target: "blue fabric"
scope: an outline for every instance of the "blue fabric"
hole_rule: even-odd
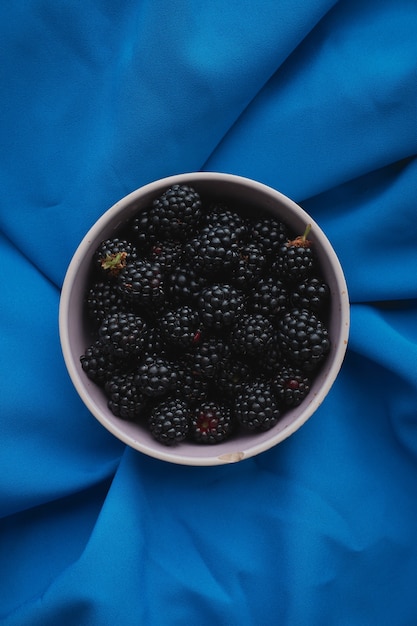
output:
[[[214,626],[415,626],[417,622],[417,202],[417,6],[414,0],[254,0],[231,1],[93,0],[4,0],[0,5],[1,95],[0,148],[0,317],[0,512],[0,622],[6,626]],[[61,356],[57,323],[60,289],[69,260],[86,230],[116,200],[141,185],[166,175],[203,169],[250,176],[287,194],[309,211],[328,234],[344,266],[352,303],[352,327],[348,352],[340,376],[320,409],[297,433],[271,451],[236,465],[206,468],[171,466],[126,448],[91,417],[71,385]]]

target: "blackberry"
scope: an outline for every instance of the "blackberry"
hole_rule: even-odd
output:
[[[165,296],[163,284],[163,278],[160,266],[147,260],[142,259],[138,259],[134,262],[127,265],[119,274],[117,278],[119,293],[124,297],[126,301],[140,307],[146,308],[155,307],[161,307],[165,301]]]
[[[193,372],[197,376],[201,376],[207,379],[213,379],[223,364],[224,359],[228,357],[229,353],[228,345],[220,338],[210,336],[196,344],[192,352],[188,352],[188,357],[190,360],[190,366]]]
[[[195,303],[201,291],[207,284],[207,278],[202,276],[189,265],[185,265],[176,269],[167,276],[166,281],[166,292],[169,299],[174,303]]]
[[[268,377],[273,376],[278,371],[282,364],[283,359],[279,339],[279,334],[277,330],[274,334],[274,339],[264,352],[256,359],[254,365],[257,371],[261,372]]]
[[[220,272],[224,273],[232,267],[237,264],[239,257],[239,249],[232,230],[227,227],[206,227],[200,231],[198,235],[188,241],[185,245],[185,251],[190,263],[192,263],[198,273],[208,276],[212,276]]]
[[[281,406],[285,408],[289,408],[298,406],[310,391],[310,378],[298,368],[289,366],[285,366],[274,376],[271,383],[274,391]]]
[[[105,392],[108,399],[108,407],[115,416],[128,420],[137,420],[141,415],[144,410],[145,404],[145,396],[138,389],[135,383],[133,373],[122,373],[114,376],[105,383]]]
[[[86,298],[86,307],[88,316],[92,322],[100,324],[108,314],[115,313],[126,309],[124,301],[117,290],[113,282],[114,281],[100,281],[93,284],[88,291]]]
[[[294,287],[291,294],[291,303],[296,308],[300,308],[309,309],[314,312],[318,313],[324,310],[328,303],[330,298],[330,290],[328,284],[316,277],[311,277]]]
[[[157,243],[158,237],[155,226],[150,218],[149,209],[144,209],[135,216],[131,223],[131,228],[133,235],[132,239],[134,239],[140,256],[143,257],[148,253],[151,247]]]
[[[283,316],[279,323],[279,333],[281,346],[287,357],[290,362],[298,366],[305,371],[311,371],[316,368],[321,364],[328,353],[330,348],[330,341],[327,329],[320,319],[313,313],[306,309],[292,309]]]
[[[166,341],[163,336],[159,327],[157,326],[148,325],[144,333],[144,338],[143,349],[142,353],[147,356],[155,356],[157,355],[162,356],[166,355],[167,349]]]
[[[268,260],[273,259],[281,246],[287,241],[288,237],[287,228],[281,221],[274,217],[270,216],[263,216],[252,221],[251,226],[250,237],[252,242],[255,243],[262,249]]]
[[[186,402],[178,398],[168,398],[153,406],[148,415],[148,425],[150,433],[156,440],[165,445],[174,445],[184,440],[187,436],[189,431],[191,418],[191,412]]]
[[[155,199],[152,206],[149,211],[149,218],[156,231],[166,238],[171,238],[183,240],[189,236],[197,227],[202,215],[202,205],[200,197],[197,191],[190,186],[176,184],[167,189],[161,196]]]
[[[217,284],[215,283],[203,289],[198,300],[198,305],[201,318],[204,324],[210,328],[218,329],[231,325],[234,321],[238,313],[242,311],[244,304],[244,297],[241,291],[229,284]]]
[[[151,262],[159,265],[161,272],[165,275],[171,273],[177,267],[180,265],[183,255],[183,248],[180,242],[173,240],[168,240],[166,241],[159,241],[153,244],[148,257]]]
[[[281,279],[291,283],[300,282],[307,278],[312,271],[314,266],[314,261],[313,250],[311,246],[311,242],[306,238],[312,226],[308,225],[303,235],[287,242],[280,247],[278,256],[272,266],[272,271]]]
[[[126,363],[120,359],[108,353],[101,340],[97,340],[87,348],[84,354],[80,357],[81,367],[90,380],[101,386],[115,374],[121,372]]]
[[[149,397],[157,397],[166,394],[175,387],[177,380],[177,374],[172,362],[163,357],[157,356],[147,356],[139,365],[135,377],[135,383],[140,391]]]
[[[253,288],[250,294],[248,308],[256,314],[261,314],[269,317],[273,320],[277,320],[278,316],[288,307],[288,291],[286,285],[280,280],[272,276],[268,276],[260,279]]]
[[[229,437],[233,429],[233,418],[231,409],[227,404],[209,400],[207,400],[194,409],[191,417],[190,432],[192,439],[198,443],[205,444],[215,444],[225,440]]]
[[[237,320],[231,330],[230,335],[230,346],[235,352],[241,355],[258,355],[264,353],[272,344],[276,334],[273,326],[269,319],[259,314],[255,314],[243,313]]]
[[[97,332],[104,348],[111,354],[120,358],[127,358],[133,355],[137,355],[143,349],[145,338],[146,323],[143,318],[133,313],[125,312],[119,312],[108,315],[103,321]]]
[[[277,400],[270,385],[266,382],[258,381],[247,386],[245,390],[235,399],[234,408],[236,417],[238,421],[245,429],[265,431],[273,427],[279,420],[281,415]]]
[[[231,208],[228,204],[221,202],[214,202],[209,206],[208,211],[204,216],[202,220],[202,226],[207,226],[211,228],[225,228],[233,233],[233,237],[236,242],[242,242],[246,240],[248,236],[248,221],[240,214]]]
[[[97,248],[93,256],[93,264],[102,276],[117,276],[121,270],[125,267],[127,263],[133,260],[137,257],[137,252],[135,246],[127,240],[116,238],[110,238],[101,242]]]
[[[195,374],[192,369],[188,361],[183,360],[178,362],[177,379],[177,384],[176,388],[173,392],[174,395],[179,395],[187,401],[191,405],[203,400],[207,395],[209,388],[209,380]]]
[[[252,379],[253,373],[249,364],[242,360],[234,358],[230,358],[225,360],[215,379],[215,387],[219,392],[229,398],[232,398],[240,393]]]
[[[239,250],[239,256],[236,265],[231,270],[231,281],[239,287],[239,288],[246,289],[248,285],[253,285],[259,280],[264,270],[266,263],[266,255],[259,245],[255,243],[245,243]]]
[[[198,312],[189,305],[184,305],[173,310],[169,310],[163,315],[159,321],[159,326],[165,340],[169,345],[185,349],[191,347],[201,340],[201,322]]]

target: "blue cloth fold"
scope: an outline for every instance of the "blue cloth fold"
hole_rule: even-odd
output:
[[[0,475],[0,623],[6,626],[170,626],[186,624],[233,626],[416,626],[417,600],[413,583],[417,569],[417,244],[416,196],[417,180],[417,8],[414,0],[265,0],[230,3],[92,0],[82,3],[45,0],[8,0],[1,4],[0,227],[0,430],[1,434]],[[325,230],[344,267],[352,305],[351,335],[347,355],[339,377],[319,410],[297,433],[272,450],[235,465],[206,468],[171,466],[128,449],[99,425],[80,401],[65,369],[57,334],[60,287],[73,252],[88,228],[113,202],[141,185],[166,175],[199,170],[231,172],[265,182],[299,202]]]

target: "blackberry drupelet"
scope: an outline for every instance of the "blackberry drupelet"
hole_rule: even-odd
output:
[[[175,387],[177,380],[177,372],[174,363],[163,357],[157,356],[147,356],[138,366],[135,377],[135,383],[140,391],[148,397],[154,398],[168,393]]]
[[[291,363],[296,365],[305,371],[312,371],[322,364],[330,349],[330,341],[327,329],[321,320],[313,313],[306,309],[290,309],[282,318],[279,323],[279,330],[280,344],[288,359]]]
[[[190,434],[193,440],[202,444],[215,444],[225,440],[231,435],[233,428],[233,417],[231,409],[227,404],[211,400],[207,400],[196,407],[193,412],[191,417]]]
[[[117,282],[119,293],[127,302],[146,309],[162,307],[165,302],[165,298],[163,276],[159,265],[150,261],[142,259],[139,259],[127,265],[119,274],[117,278]]]
[[[116,375],[106,382],[105,387],[105,392],[108,399],[108,407],[115,416],[128,420],[137,420],[143,412],[145,407],[145,396],[138,389],[134,380],[134,374],[130,372]]]
[[[243,392],[239,394],[235,400],[234,407],[236,417],[238,421],[245,429],[265,431],[270,429],[279,421],[281,414],[276,398],[269,383],[258,381],[247,386]]]
[[[188,403],[178,398],[167,398],[156,404],[151,408],[148,418],[148,425],[150,433],[156,440],[165,445],[169,446],[174,445],[184,440],[187,436],[189,431],[191,418],[191,412]]]
[[[269,319],[260,314],[254,314],[244,313],[238,317],[230,332],[230,345],[233,351],[241,355],[250,355],[257,356],[267,351],[272,344],[276,335],[275,329]]]
[[[127,358],[133,355],[138,355],[143,348],[145,340],[146,323],[143,318],[133,313],[127,312],[118,312],[107,316],[103,321],[98,331],[98,335],[105,349],[111,354],[120,358]]]
[[[97,248],[93,256],[93,264],[99,272],[101,276],[116,277],[123,268],[137,257],[137,252],[135,246],[129,241],[115,237],[107,239],[101,242]]]
[[[202,215],[202,206],[200,195],[192,186],[176,184],[167,189],[161,196],[155,199],[149,211],[149,218],[157,233],[161,234],[165,238],[171,238],[179,240],[183,240],[189,236],[197,227]]]
[[[230,327],[239,313],[243,310],[245,299],[243,293],[235,287],[229,284],[225,284],[214,283],[203,289],[198,300],[198,306],[201,319],[203,323],[206,327],[218,330],[225,327]]]
[[[190,348],[201,340],[201,323],[198,311],[188,305],[183,305],[175,309],[167,311],[159,320],[159,327],[166,343],[171,346],[183,349]]]
[[[291,294],[291,302],[294,308],[303,308],[308,309],[316,313],[323,311],[328,304],[330,297],[330,289],[326,282],[316,277],[311,277],[302,282],[294,287]]]
[[[284,408],[289,408],[298,406],[310,391],[310,378],[301,370],[296,367],[290,366],[283,366],[273,378],[271,382],[273,390],[277,397],[279,404]]]

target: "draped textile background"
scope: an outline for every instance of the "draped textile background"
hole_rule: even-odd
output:
[[[415,626],[417,622],[417,41],[417,6],[414,0],[252,0],[233,1],[91,0],[4,0],[0,5],[0,283],[0,623],[6,626],[174,626],[192,623],[199,626]],[[166,175],[203,169],[250,176],[289,195],[313,215],[330,238],[344,266],[352,304],[352,330],[347,356],[339,377],[323,406],[303,428],[275,449],[236,465],[208,469],[168,465],[125,448],[88,415],[71,384],[61,356],[57,321],[60,289],[69,260],[85,231],[116,200],[141,185]]]

